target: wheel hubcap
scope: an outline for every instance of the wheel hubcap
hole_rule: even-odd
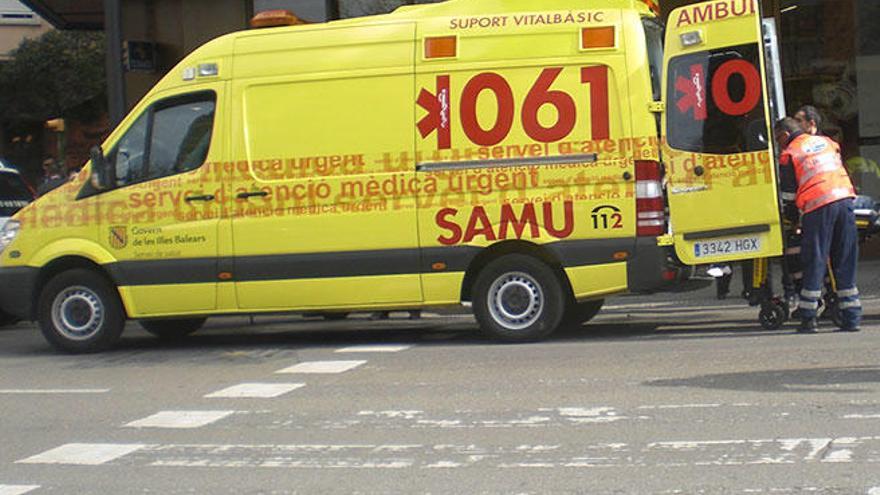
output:
[[[540,317],[543,311],[544,303],[543,291],[537,281],[528,274],[520,272],[514,272],[502,275],[490,286],[488,303],[490,312],[496,323],[509,330],[521,330],[529,327]]]
[[[98,295],[93,291],[85,287],[70,287],[59,293],[53,301],[52,310],[52,318],[55,328],[65,337],[72,340],[86,340],[94,336],[99,330],[104,320],[104,307]]]

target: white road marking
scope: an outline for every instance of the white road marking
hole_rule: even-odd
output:
[[[0,389],[0,394],[21,395],[55,394],[99,394],[108,393],[111,389]]]
[[[16,463],[31,464],[58,464],[81,465],[101,465],[137,451],[148,446],[144,444],[100,444],[70,443],[20,461]]]
[[[396,469],[405,468],[426,469],[470,467],[478,466],[501,468],[535,467],[550,468],[615,468],[693,466],[812,465],[820,463],[845,463],[880,464],[880,436],[868,437],[825,439],[740,439],[661,441],[656,442],[534,445],[422,444],[180,444],[148,445],[129,457],[126,462],[131,465],[192,467],[318,469]]]
[[[293,374],[297,373],[306,374],[329,374],[342,373],[358,367],[366,363],[368,361],[358,360],[356,361],[317,361],[300,363],[291,367],[280,370],[275,373],[282,374]]]
[[[0,495],[22,495],[31,492],[36,489],[40,488],[40,485],[0,485]]]
[[[336,350],[335,353],[395,353],[407,350],[411,348],[411,345],[370,345],[352,346]]]
[[[188,429],[199,428],[215,422],[235,413],[235,411],[223,410],[217,411],[162,411],[146,418],[131,422],[125,425],[126,427],[141,428],[159,428]]]
[[[665,409],[677,409],[700,408],[717,408],[722,407],[722,404],[682,404],[678,405],[674,404],[667,405],[648,405],[640,406],[636,409],[642,410]]]
[[[867,495],[880,495],[880,487],[873,487],[868,490]]]
[[[851,414],[843,416],[843,419],[880,419],[880,414],[866,414],[868,415],[860,414]]]
[[[205,395],[204,398],[276,398],[300,388],[305,387],[304,383],[244,383],[237,385],[228,387],[224,389]]]

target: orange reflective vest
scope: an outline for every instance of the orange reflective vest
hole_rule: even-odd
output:
[[[804,134],[795,138],[782,153],[780,159],[781,165],[793,165],[798,185],[796,200],[797,206],[805,215],[826,205],[843,199],[857,197],[851,180],[843,165],[838,144],[826,137]]]

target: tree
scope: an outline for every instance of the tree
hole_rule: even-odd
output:
[[[0,65],[0,119],[9,123],[34,121],[40,122],[59,117],[87,121],[92,120],[101,114],[106,107],[105,45],[103,32],[51,31],[38,38],[26,40],[11,54],[12,59]]]

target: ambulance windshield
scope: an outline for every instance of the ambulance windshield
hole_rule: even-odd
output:
[[[669,64],[667,104],[667,137],[670,147],[680,150],[713,154],[731,154],[764,150],[769,148],[763,89],[759,67],[759,44],[748,44],[684,55],[672,59]]]

